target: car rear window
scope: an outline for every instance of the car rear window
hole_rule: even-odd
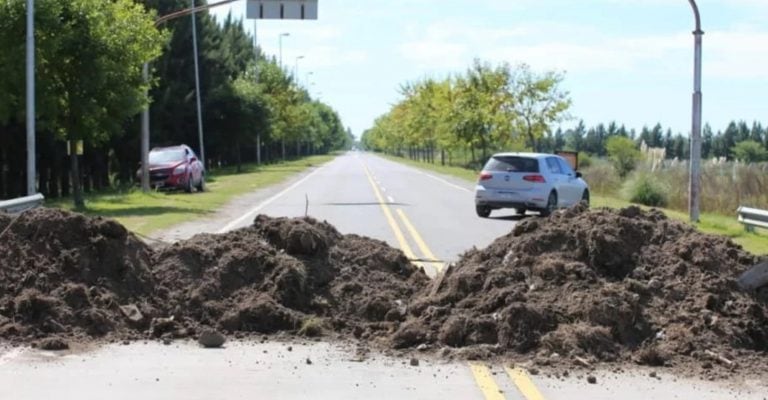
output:
[[[484,169],[490,171],[518,172],[531,173],[539,173],[539,164],[538,160],[539,159],[515,156],[493,156],[487,163]]]
[[[185,153],[183,149],[175,149],[171,150],[157,150],[149,152],[149,160],[150,164],[159,164],[182,161],[185,159]]]

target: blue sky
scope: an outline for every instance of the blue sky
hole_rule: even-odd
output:
[[[441,78],[465,70],[475,58],[496,63],[528,63],[537,71],[556,70],[565,72],[564,89],[571,93],[573,120],[562,123],[563,128],[574,125],[582,118],[588,125],[615,120],[635,129],[658,122],[686,135],[690,131],[693,58],[693,14],[687,0],[319,0],[319,21],[258,21],[258,43],[267,54],[277,55],[279,33],[288,31],[291,36],[283,38],[283,63],[293,69],[297,56],[305,56],[298,63],[300,79],[312,81],[311,92],[338,110],[345,124],[358,136],[399,99],[398,89],[401,83],[427,77]],[[704,121],[721,130],[731,119],[768,122],[768,0],[698,0],[704,32],[703,79]],[[237,18],[245,18],[245,0],[212,11],[220,19],[230,12]],[[245,25],[250,31],[254,22],[246,19]]]

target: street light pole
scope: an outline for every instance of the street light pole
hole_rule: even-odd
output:
[[[297,86],[300,84],[299,79],[299,73],[298,66],[299,60],[303,59],[306,56],[300,55],[302,56],[298,56],[295,58],[294,75],[296,82]]]
[[[290,34],[288,33],[281,33],[279,36],[279,65],[282,70],[283,63],[282,65],[282,38],[285,37],[290,36]]]
[[[699,10],[695,0],[689,0],[694,13],[696,29],[693,33],[695,39],[694,54],[694,87],[692,113],[692,125],[690,151],[689,206],[690,222],[698,222],[700,214],[701,166],[701,155],[702,101],[701,81],[702,67],[702,37],[704,33],[701,29],[701,22]]]
[[[198,49],[197,43],[196,20],[196,13],[191,13],[192,23],[193,45],[194,58],[195,78],[196,95],[197,117],[198,132],[200,155],[199,153],[200,160],[205,169],[206,164],[204,147],[202,117],[199,72]],[[191,0],[192,9],[195,9],[195,0]]]
[[[31,196],[36,193],[36,160],[35,137],[35,60],[34,52],[35,50],[34,37],[34,0],[27,0],[27,26],[26,49],[26,116],[27,134],[26,138],[27,142],[27,195]]]
[[[149,162],[148,158],[149,148],[149,105],[148,103],[142,111],[141,118],[141,161],[142,165],[141,172],[141,183],[142,191],[146,193],[150,191],[149,172]],[[144,83],[149,82],[149,64],[144,62],[142,71]],[[145,98],[149,98],[148,89],[148,85],[145,92]]]
[[[255,56],[254,79],[257,85],[258,84],[259,72],[259,64],[258,66],[259,58],[258,40],[257,33],[257,21],[258,20],[254,19],[253,30],[253,43]],[[257,132],[256,139],[256,151],[257,165],[261,165],[261,137],[260,132]]]

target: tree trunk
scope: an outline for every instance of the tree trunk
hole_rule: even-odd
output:
[[[78,164],[77,148],[76,141],[69,141],[70,151],[70,169],[73,192],[73,199],[75,209],[80,209],[84,207],[84,204]]]
[[[441,165],[444,166],[445,166],[445,150],[443,149],[441,149]]]
[[[282,155],[282,160],[285,161],[286,159],[286,155],[285,138],[281,139]]]
[[[5,147],[1,147],[0,150],[0,199],[3,199],[5,195],[5,153],[6,152]]]
[[[241,173],[242,171],[242,166],[241,149],[239,140],[237,140],[235,145],[236,157],[237,168],[236,169],[237,173]]]

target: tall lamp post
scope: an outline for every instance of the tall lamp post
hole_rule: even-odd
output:
[[[694,87],[692,113],[692,122],[690,154],[689,205],[690,222],[699,222],[701,179],[701,152],[702,104],[701,78],[702,62],[702,37],[704,33],[701,29],[701,20],[699,10],[695,0],[688,0],[694,12],[696,28],[693,34],[695,39],[694,52]]]
[[[279,36],[279,65],[281,69],[282,67],[282,38],[285,37],[290,36],[290,33],[284,32],[286,33],[281,33]]]
[[[198,135],[200,155],[199,153],[200,160],[204,167],[206,166],[203,136],[202,114],[201,105],[201,98],[200,87],[199,70],[198,49],[197,42],[196,19],[196,13],[191,13],[192,25],[193,47],[195,76],[195,87],[197,114]],[[193,10],[195,7],[195,0],[191,0],[191,6]]]
[[[303,55],[299,56],[298,55],[295,59],[294,72],[294,76],[296,81],[297,87],[300,83],[299,76],[298,74],[299,72],[298,68],[299,64],[299,60],[303,59],[306,57]]]
[[[34,0],[27,0],[27,14],[26,53],[26,115],[27,133],[26,137],[27,143],[27,195],[31,196],[36,193],[36,160],[35,137],[35,62],[34,51],[35,47],[34,42]]]

